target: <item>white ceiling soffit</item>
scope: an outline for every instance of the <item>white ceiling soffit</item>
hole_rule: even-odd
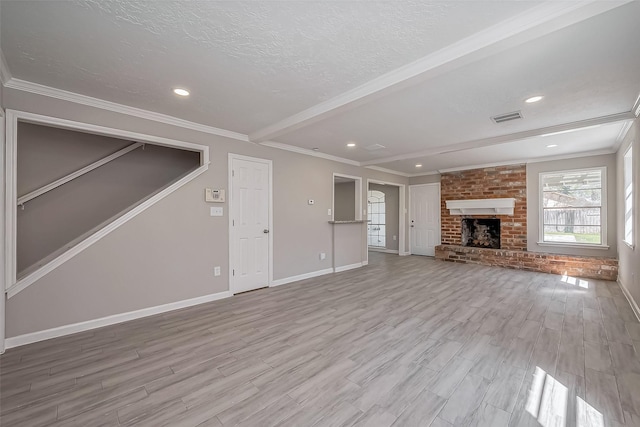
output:
[[[546,136],[539,136],[508,142],[493,146],[481,147],[462,152],[449,152],[415,157],[411,159],[398,160],[380,165],[386,168],[402,171],[411,171],[413,176],[420,175],[430,172],[445,172],[464,169],[551,160],[602,154],[614,153],[621,131],[629,121],[611,123],[578,131],[569,132]],[[416,168],[415,164],[421,164],[421,168]]]

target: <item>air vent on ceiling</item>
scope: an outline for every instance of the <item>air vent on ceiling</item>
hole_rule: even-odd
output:
[[[513,120],[520,119],[523,117],[520,111],[514,111],[516,112],[512,112],[492,117],[490,118],[496,123],[501,123]]]
[[[380,144],[375,144],[364,147],[364,148],[369,151],[373,151],[382,149],[386,148],[386,147]]]

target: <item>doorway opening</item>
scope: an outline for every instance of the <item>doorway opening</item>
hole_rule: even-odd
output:
[[[405,203],[405,185],[375,180],[367,180],[367,246],[368,252],[381,252],[402,255],[409,254],[405,245],[405,231],[406,210]]]

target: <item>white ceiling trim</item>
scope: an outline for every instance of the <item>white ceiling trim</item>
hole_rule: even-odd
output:
[[[249,140],[247,135],[186,120],[163,114],[112,102],[88,96],[55,88],[15,78],[11,78],[5,83],[3,83],[5,87],[17,90],[36,94],[110,111],[184,128],[241,141],[248,142]]]
[[[382,167],[376,166],[365,166],[365,168],[382,172],[401,176],[405,177],[409,177],[412,175],[406,173]]]
[[[420,59],[381,76],[333,98],[249,134],[249,139],[254,142],[266,141],[296,130],[401,89],[426,80],[453,68],[479,60],[495,54],[507,48],[513,47],[543,36],[625,4],[633,0],[606,1],[588,0],[580,2],[567,2],[549,1],[461,40]]]
[[[12,76],[9,69],[7,64],[6,59],[1,49],[0,50],[0,82],[4,85],[13,78],[12,77]]]
[[[360,162],[336,156],[295,146],[271,141],[263,142],[260,145],[283,150],[325,159],[347,164],[357,166],[362,166]]]
[[[448,153],[477,148],[487,147],[529,138],[541,136],[547,134],[606,124],[634,119],[635,115],[631,112],[625,112],[612,115],[594,118],[536,129],[529,130],[515,133],[443,146],[436,147],[426,150],[362,162],[362,165],[366,166],[386,163],[394,161],[406,160],[421,157]]]

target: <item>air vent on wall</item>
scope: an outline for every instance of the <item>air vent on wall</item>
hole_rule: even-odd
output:
[[[513,120],[520,119],[523,117],[520,111],[516,111],[514,112],[508,113],[491,117],[492,120],[496,123],[501,123]]]

